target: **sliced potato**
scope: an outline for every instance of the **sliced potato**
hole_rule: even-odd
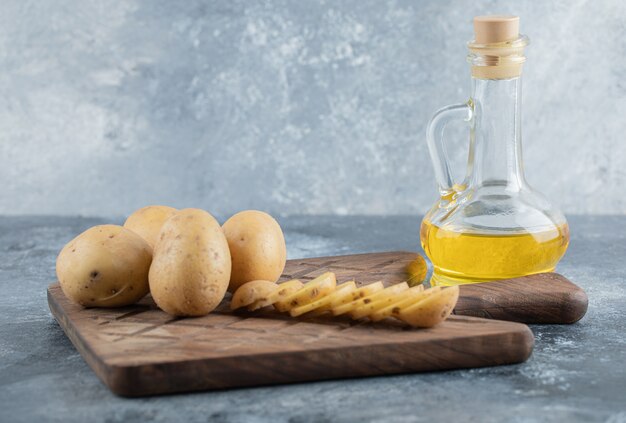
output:
[[[355,281],[351,281],[346,284],[350,284],[350,288],[344,287],[339,293],[338,288],[334,292],[329,295],[329,302],[323,305],[308,313],[307,314],[308,317],[314,317],[322,315],[327,314],[331,311],[333,303],[338,302],[344,299],[352,296],[354,292],[358,290]]]
[[[245,283],[238,288],[233,295],[230,306],[231,310],[233,310],[250,305],[256,302],[267,300],[268,296],[280,288],[276,283],[265,280],[256,280]]]
[[[296,279],[279,285],[271,281],[259,280],[246,283],[235,292],[231,304],[232,309],[246,307],[251,311],[273,304],[278,311],[289,311],[292,317],[307,315],[318,315],[329,311],[336,315],[348,313],[355,319],[368,318],[374,322],[390,317],[394,317],[414,327],[430,328],[445,320],[451,314],[459,296],[459,287],[436,287],[425,290],[423,285],[410,286],[404,282],[385,288],[380,281],[358,288],[353,280],[337,286],[335,273],[327,272],[304,284]]]
[[[410,286],[414,286],[423,283],[426,277],[428,270],[427,264],[424,258],[418,255],[415,259],[408,264],[406,268],[406,272],[408,277],[407,281]]]
[[[310,303],[333,292],[336,286],[336,278],[334,273],[330,272],[327,272],[304,284],[304,286],[299,290],[274,304],[276,309],[282,312],[291,310],[293,308]]]
[[[379,281],[358,288],[347,295],[339,298],[334,299],[331,303],[331,312],[336,308],[341,307],[342,305],[350,303],[361,298],[364,298],[376,292],[383,290],[385,286]]]
[[[271,306],[274,303],[268,299],[271,295],[271,293],[268,297],[260,299],[247,306],[247,310],[250,311],[254,311],[258,310],[262,308]]]
[[[414,289],[420,291],[424,289],[419,289],[420,285],[398,293],[393,293],[381,298],[379,298],[374,301],[364,304],[358,306],[350,312],[350,316],[354,319],[359,319],[367,317],[380,310],[390,305],[398,302],[407,297],[407,294]]]
[[[409,285],[405,282],[401,282],[387,287],[382,290],[372,294],[362,299],[357,301],[357,303],[362,304],[368,304],[377,300],[391,296],[405,291],[409,289]]]
[[[401,309],[397,316],[398,318],[412,326],[427,328],[432,327],[443,321],[450,315],[456,304],[459,296],[459,286],[453,286],[451,287],[442,287],[442,289],[432,294],[415,304],[411,306]]]
[[[430,295],[442,289],[441,287],[437,287],[425,290],[422,284],[417,286],[413,287],[403,293],[400,297],[397,302],[388,305],[372,313],[368,316],[372,321],[376,322],[395,315],[403,308],[415,304]]]
[[[356,302],[356,304],[353,309],[349,312],[351,317],[354,319],[359,319],[366,316],[383,307],[397,301],[402,296],[398,296],[410,289],[406,282],[402,282],[388,287],[370,296]]]
[[[409,288],[407,282],[401,282],[403,283],[396,284],[375,292],[369,295],[364,297],[345,304],[343,304],[337,307],[333,308],[333,315],[339,315],[351,312],[362,305],[368,304],[377,300],[403,291]]]
[[[334,304],[337,304],[347,299],[352,298],[355,292],[359,290],[354,280],[346,283],[351,287],[349,288],[344,288],[339,292],[335,292],[330,294],[330,298],[328,303],[318,308],[315,312],[310,314],[321,314],[330,312]]]
[[[330,309],[330,304],[334,298],[337,298],[341,296],[349,295],[353,291],[357,289],[354,281],[349,281],[337,286],[335,291],[313,302],[297,307],[291,309],[290,313],[293,318],[309,312],[316,311],[326,311]],[[323,307],[329,307],[325,310],[319,310]]]
[[[301,289],[304,285],[301,281],[297,280],[291,280],[277,285],[279,288],[269,295],[264,299],[255,302],[251,304],[247,307],[248,311],[254,311],[264,307],[272,305],[277,302],[296,292]]]
[[[354,291],[349,295],[338,301],[332,302],[331,312],[335,315],[343,314],[345,309],[351,309],[351,306],[346,308],[346,305],[352,304],[357,300],[366,298],[377,292],[384,290],[385,287],[381,281],[378,281],[373,283],[363,286]],[[337,309],[339,310],[339,314],[335,314]]]
[[[271,293],[265,298],[262,298],[247,306],[247,311],[255,311],[264,307],[271,306],[282,298],[285,298],[290,295],[301,289],[304,285],[301,281],[297,280],[291,280],[277,285],[277,289]]]
[[[268,299],[273,304],[286,298],[301,289],[305,285],[299,280],[296,279],[288,281],[279,284],[279,289],[272,294]]]
[[[366,317],[370,317],[375,313],[390,305],[395,304],[415,294],[423,291],[423,285],[418,285],[401,292],[393,293],[366,304],[360,305],[350,312],[351,317],[354,319],[360,319]]]

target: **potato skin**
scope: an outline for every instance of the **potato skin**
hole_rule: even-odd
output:
[[[247,210],[235,214],[224,223],[223,227],[230,249],[232,260],[232,272],[228,290],[233,292],[240,286],[247,282],[255,280],[263,280],[274,281],[278,280],[284,269],[286,262],[286,248],[284,236],[280,226],[276,220],[266,213],[254,210]]]
[[[116,225],[99,225],[91,228],[79,235],[67,244],[58,255],[56,263],[56,273],[64,294],[72,301],[87,307],[119,307],[133,304],[146,295],[149,289],[148,274],[152,258],[152,250],[146,241],[132,231]]]
[[[177,212],[177,209],[166,206],[153,205],[141,208],[132,213],[127,219],[123,226],[139,235],[154,249],[156,242],[162,226],[166,220]]]
[[[266,301],[271,294],[277,290],[279,286],[274,282],[262,280],[257,280],[248,282],[240,286],[232,296],[230,307],[233,310],[247,306],[248,306],[258,301]]]
[[[208,212],[198,209],[185,209],[176,213],[165,222],[155,246],[153,262],[150,268],[149,277],[150,291],[157,305],[167,313],[176,316],[200,316],[208,314],[218,306],[226,293],[231,272],[231,258],[226,239],[218,222]]]
[[[397,317],[412,326],[426,328],[432,327],[447,319],[455,307],[459,297],[459,286],[446,287],[433,293],[427,297],[413,305],[400,310]]]

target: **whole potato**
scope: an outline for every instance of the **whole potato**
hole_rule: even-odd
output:
[[[90,228],[72,240],[61,251],[56,260],[56,273],[64,294],[72,301],[88,307],[118,307],[133,304],[149,292],[148,275],[152,257],[152,249],[145,240],[133,232],[118,225],[102,225]]]
[[[176,213],[166,221],[162,228],[154,250],[154,256],[149,275],[150,291],[157,305],[167,313],[177,316],[199,316],[207,314],[217,307],[225,295],[231,272],[231,258],[226,239],[218,222],[208,212],[198,209],[185,209]]]
[[[166,206],[153,205],[151,206],[147,206],[137,210],[128,217],[123,226],[139,235],[153,248],[154,248],[157,239],[162,226],[167,219],[176,213],[177,209]]]
[[[232,259],[232,269],[229,287],[229,291],[233,292],[240,286],[249,281],[260,280],[277,281],[283,271],[286,263],[286,247],[283,233],[278,222],[268,214],[260,211],[250,210],[236,213],[224,223],[223,227],[229,246]]]

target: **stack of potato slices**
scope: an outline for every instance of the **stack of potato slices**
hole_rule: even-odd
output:
[[[233,310],[246,307],[249,312],[270,306],[281,312],[288,312],[291,316],[346,315],[354,319],[368,319],[375,322],[388,318],[396,318],[414,327],[429,328],[445,320],[451,313],[458,299],[459,287],[435,287],[426,289],[420,284],[412,287],[406,282],[384,287],[381,281],[358,287],[354,280],[337,285],[335,273],[327,272],[306,283],[294,280],[278,284],[268,281],[252,281],[241,286],[232,297],[231,306]]]

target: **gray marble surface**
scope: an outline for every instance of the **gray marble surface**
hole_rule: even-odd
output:
[[[84,362],[48,312],[45,287],[53,280],[56,254],[65,242],[87,227],[109,221],[105,219],[44,217],[0,217],[0,422],[56,421],[61,422],[139,422],[143,421],[226,422],[291,422],[326,421],[417,422],[421,421],[524,422],[540,421],[625,422],[626,416],[626,217],[571,217],[572,243],[558,270],[586,289],[590,299],[587,317],[572,326],[532,326],[536,341],[535,351],[527,362],[519,365],[447,372],[358,379],[125,400],[111,394]],[[418,250],[419,217],[320,217],[288,217],[280,221],[286,233],[290,258],[403,249]]]
[[[277,214],[417,214],[426,212],[433,202],[434,180],[425,141],[425,126],[437,108],[469,99],[470,78],[466,42],[472,38],[472,17],[487,14],[513,14],[521,16],[521,31],[531,38],[524,67],[523,144],[529,182],[560,204],[566,213],[626,214],[626,142],[626,82],[626,2],[621,0],[388,0],[106,0],[57,0],[51,1],[1,0],[0,5],[0,180],[2,184],[0,214],[124,215],[144,205],[165,203],[179,208],[195,206],[226,214],[253,207]],[[451,126],[449,136],[455,174],[462,175],[467,156],[468,129],[460,124]]]

